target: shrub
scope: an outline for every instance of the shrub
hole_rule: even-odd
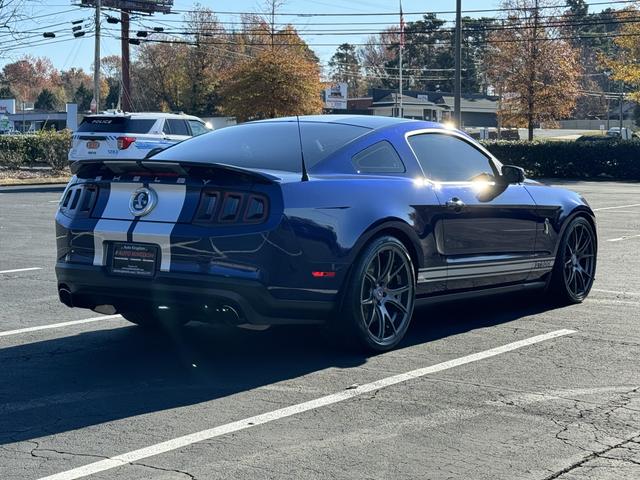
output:
[[[551,141],[543,142],[499,141],[486,141],[482,144],[504,164],[512,164],[524,168],[528,175],[533,177],[566,178],[587,179],[606,178],[632,180],[640,180],[640,141],[600,141],[566,142]]]
[[[68,163],[68,153],[71,146],[71,132],[67,130],[58,131],[44,130],[34,134],[18,135],[0,135],[0,166],[10,168],[44,166],[50,166],[55,172],[64,169]]]

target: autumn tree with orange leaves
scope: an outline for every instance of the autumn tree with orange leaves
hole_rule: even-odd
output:
[[[504,126],[528,128],[528,140],[532,141],[534,128],[542,123],[552,125],[559,119],[568,117],[574,109],[579,92],[581,69],[578,50],[562,38],[557,28],[554,13],[558,3],[553,0],[506,0],[501,4],[508,14],[501,25],[490,37],[490,49],[488,57],[490,79],[501,98],[498,114],[500,124]]]
[[[320,72],[317,64],[311,61],[298,49],[274,49],[266,48],[255,56],[239,63],[229,71],[228,80],[222,84],[220,92],[223,99],[222,110],[225,114],[236,117],[238,121],[243,121],[293,115],[316,114],[322,111]]]
[[[277,9],[284,3],[280,0],[267,0],[267,5],[270,17],[254,17],[251,25],[244,33],[248,50],[241,52],[245,57],[228,70],[220,86],[220,93],[222,100],[221,110],[224,114],[236,117],[239,122],[243,121],[294,115],[316,114],[322,112],[321,92],[323,87],[320,77],[320,70],[317,58],[291,25],[276,29],[275,18]]]
[[[640,24],[628,20],[637,16],[640,12],[637,8],[629,8],[617,13],[617,15],[621,22],[626,20],[630,23],[625,23],[621,29],[619,36],[614,39],[614,43],[618,47],[615,58],[609,58],[601,57],[602,64],[611,71],[611,79],[623,82],[633,90],[628,96],[634,101],[640,103]]]

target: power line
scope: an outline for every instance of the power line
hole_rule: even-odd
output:
[[[398,10],[391,12],[369,12],[347,13],[341,13],[319,12],[315,13],[299,12],[276,12],[275,16],[316,17],[334,17],[367,16],[398,16]],[[462,10],[462,13],[482,13],[505,12],[535,10],[537,7],[517,7],[515,8],[472,9],[468,10]],[[585,5],[593,6],[636,3],[638,0],[618,0],[616,1],[609,1],[593,2]],[[409,12],[403,12],[404,16],[411,15],[440,14],[456,14],[455,10],[445,10],[441,11]],[[226,11],[218,10],[213,13],[224,15],[249,15],[257,15],[257,12],[237,11]],[[172,13],[193,13],[199,11],[190,9],[172,9]],[[539,6],[538,9],[557,9],[557,6]]]

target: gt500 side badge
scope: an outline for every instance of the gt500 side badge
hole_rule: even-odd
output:
[[[157,194],[153,189],[142,187],[137,189],[132,193],[129,204],[129,209],[132,215],[139,217],[146,215],[151,212],[157,203]]]

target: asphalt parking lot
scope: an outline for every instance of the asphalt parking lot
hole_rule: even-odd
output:
[[[590,298],[582,305],[554,309],[532,294],[429,307],[416,312],[408,336],[398,350],[373,357],[333,349],[317,329],[289,327],[259,332],[226,329],[194,323],[172,336],[149,334],[119,318],[63,306],[57,299],[54,269],[55,247],[53,219],[60,188],[0,188],[0,479],[241,479],[245,478],[490,479],[639,479],[640,471],[640,184],[604,182],[565,182],[585,196],[596,210],[600,240],[597,276]]]

